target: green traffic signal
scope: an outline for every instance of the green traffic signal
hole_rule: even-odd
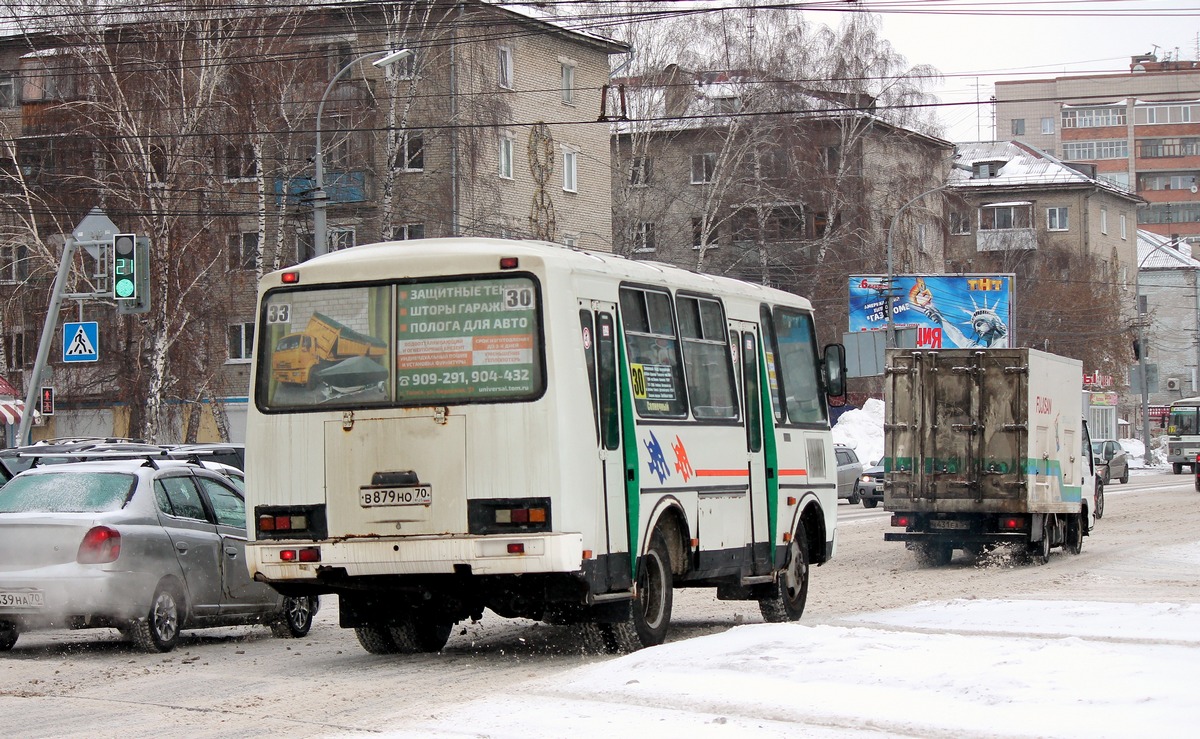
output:
[[[113,293],[115,299],[124,300],[135,300],[137,296],[137,272],[135,234],[118,234],[113,236]]]

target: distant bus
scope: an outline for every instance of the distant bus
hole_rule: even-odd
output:
[[[1196,456],[1200,451],[1200,396],[1177,400],[1171,404],[1166,421],[1168,437],[1168,461],[1171,465],[1174,474],[1181,474],[1185,466],[1194,473]]]
[[[594,645],[616,652],[662,643],[671,620],[673,587],[714,587],[718,598],[756,601],[768,622],[800,619],[807,597],[810,565],[830,561],[836,546],[836,472],[826,398],[844,395],[844,350],[835,343],[818,352],[812,307],[806,299],[778,290],[652,263],[536,242],[477,239],[430,239],[369,245],[338,251],[262,278],[247,435],[247,496],[252,540],[247,550],[251,574],[287,594],[338,594],[341,626],[353,628],[368,653],[436,651],[444,647],[454,623],[485,612],[580,626]],[[273,355],[318,315],[385,351],[324,362],[303,382],[284,381]]]

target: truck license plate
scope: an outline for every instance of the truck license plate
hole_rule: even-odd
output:
[[[934,519],[929,522],[930,528],[939,529],[946,529],[959,530],[969,528],[969,522],[958,520],[946,520]]]
[[[432,485],[416,485],[412,486],[376,487],[366,487],[360,488],[360,507],[397,506],[415,506],[419,505],[428,506],[432,504]]]
[[[40,608],[44,607],[44,594],[40,591],[0,591],[0,607],[31,608]]]

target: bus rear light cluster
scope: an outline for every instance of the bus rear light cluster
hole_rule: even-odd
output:
[[[473,499],[468,501],[468,532],[474,535],[505,534],[543,532],[551,531],[552,525],[551,501],[549,497],[537,497],[535,498],[513,498]]]
[[[258,530],[264,532],[302,532],[307,531],[309,527],[307,517],[303,515],[279,515],[263,514],[258,517]]]
[[[307,547],[298,549],[285,549],[279,551],[279,559],[283,562],[291,562],[312,563],[321,561],[321,556],[319,547]]]
[[[496,508],[495,513],[495,523],[500,524],[544,524],[547,519],[547,512],[545,508]]]

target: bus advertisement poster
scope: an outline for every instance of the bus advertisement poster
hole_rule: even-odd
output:
[[[917,328],[917,347],[930,348],[1005,348],[1014,345],[1012,317],[1014,274],[958,274],[954,275],[893,275],[893,321],[896,328]],[[887,329],[886,309],[887,277],[880,275],[859,275],[849,277],[849,332]]]

